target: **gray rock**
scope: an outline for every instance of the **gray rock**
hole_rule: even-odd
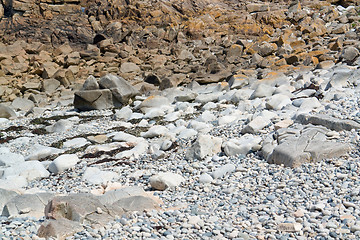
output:
[[[251,121],[243,128],[242,133],[256,133],[260,131],[262,129],[270,124],[271,122],[269,118],[261,116],[257,116]]]
[[[63,148],[75,148],[84,146],[88,144],[90,144],[90,142],[85,138],[75,138],[68,140],[63,143]]]
[[[266,97],[272,96],[275,90],[275,88],[267,84],[263,84],[265,83],[258,85],[255,90],[250,97],[250,99],[252,99]]]
[[[52,198],[54,194],[50,193],[39,193],[35,194],[30,194],[18,195],[14,197],[6,203],[4,207],[1,215],[8,217],[31,217],[40,218],[44,216],[44,208],[48,201]]]
[[[359,55],[359,50],[356,48],[352,46],[350,46],[346,48],[342,51],[341,57],[346,61],[349,62],[353,62]]]
[[[140,70],[139,65],[138,67],[135,63],[129,62],[125,62],[123,63],[122,63],[120,68],[120,72],[125,73],[140,72]]]
[[[105,194],[98,196],[98,198],[102,204],[107,205],[111,205],[117,201],[121,199],[126,198],[133,196],[147,196],[147,194],[143,189],[143,188],[137,186],[133,186],[131,187],[126,187],[109,191],[108,190]]]
[[[335,118],[328,115],[321,114],[313,115],[312,115],[301,114],[296,117],[296,121],[300,122],[302,124],[306,124],[321,125],[327,128],[332,130],[339,131],[345,130],[349,131],[352,129],[358,129],[360,128],[360,124],[352,120],[344,120]]]
[[[62,132],[70,130],[73,126],[73,123],[70,121],[65,119],[61,119],[56,122],[56,123],[51,126],[49,126],[45,127],[46,131],[51,133],[58,132]]]
[[[199,182],[202,183],[211,183],[213,181],[213,177],[210,175],[206,173],[205,173],[199,176]]]
[[[110,171],[103,171],[96,167],[87,167],[84,173],[83,174],[82,179],[83,181],[87,181],[93,184],[106,184],[118,176],[118,174],[114,172]]]
[[[49,78],[51,79],[44,79],[42,82],[42,89],[45,93],[50,94],[54,93],[60,86],[60,82],[57,80],[53,78]]]
[[[181,175],[169,172],[164,172],[166,173],[160,173],[155,175],[151,177],[150,178],[149,180],[151,187],[157,190],[164,190],[168,188],[171,188],[179,186],[181,183],[182,182],[186,180],[181,176]]]
[[[3,208],[5,205],[7,203],[13,198],[19,194],[14,191],[8,190],[0,188],[0,214],[1,212],[2,214]]]
[[[213,102],[217,102],[220,96],[221,97],[223,95],[222,92],[213,92],[215,93],[200,94],[195,98],[195,102],[202,103]]]
[[[62,150],[56,148],[45,146],[39,144],[35,144],[33,148],[30,150],[30,154],[25,158],[26,161],[33,160],[39,160],[43,158],[47,157],[54,154],[58,154],[62,152]],[[0,156],[1,158],[1,154]]]
[[[37,234],[40,238],[44,238],[48,239],[52,238],[61,239],[65,239],[65,238],[73,235],[77,232],[83,231],[83,227],[80,223],[69,220],[65,218],[64,218],[56,220],[50,219],[45,220],[41,225],[39,229],[38,230]]]
[[[100,109],[105,109],[114,107],[113,97],[112,96],[112,92],[108,89],[100,89],[98,90],[93,90],[81,91],[75,92],[74,101],[74,107],[82,111],[86,111]]]
[[[11,106],[15,109],[21,110],[24,111],[29,111],[31,109],[35,106],[34,102],[28,99],[20,98],[22,97],[17,97],[11,104]]]
[[[330,158],[337,157],[345,154],[351,150],[350,145],[344,143],[327,141],[323,139],[322,135],[324,135],[321,130],[314,128],[309,129],[304,129],[299,137],[294,136],[284,139],[274,150],[269,158],[269,163],[282,164],[287,167],[297,167],[306,162],[315,162]]]
[[[285,106],[292,103],[289,96],[282,94],[274,94],[266,104],[266,108],[269,109],[280,110]]]
[[[126,106],[120,109],[121,110],[116,110],[115,114],[114,115],[115,120],[125,120],[125,121],[129,119],[131,116],[133,112],[129,106]]]
[[[3,105],[5,104],[0,104],[0,118],[8,118],[6,119],[12,118],[16,118],[17,116],[15,112],[10,107]]]
[[[211,136],[212,135],[199,134],[196,140],[193,144],[191,148],[187,151],[185,155],[186,159],[190,160],[193,159],[203,159],[207,156],[211,156],[221,151],[222,139],[222,138]]]
[[[19,164],[24,162],[25,160],[22,154],[10,153],[4,153],[0,154],[0,166],[11,166]]]
[[[60,156],[53,160],[49,166],[49,171],[53,173],[57,174],[75,166],[78,161],[79,163],[79,159],[76,154],[64,154]]]
[[[86,79],[86,80],[83,85],[82,90],[95,90],[99,89],[99,85],[95,77],[91,75]]]
[[[126,211],[142,211],[146,210],[159,209],[158,203],[157,203],[151,198],[143,196],[130,196],[132,197],[122,198],[120,199],[111,205],[114,207],[123,209]]]

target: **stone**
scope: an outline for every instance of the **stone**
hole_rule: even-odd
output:
[[[102,204],[106,205],[107,206],[111,205],[120,199],[135,196],[143,196],[148,197],[148,195],[144,190],[142,187],[136,186],[132,186],[130,187],[123,187],[116,189],[107,191],[102,195],[98,196],[98,198]]]
[[[113,100],[112,93],[109,89],[100,89],[96,90],[92,90],[82,91],[75,92],[74,101],[74,107],[82,111],[96,110],[103,109],[113,108],[114,104]]]
[[[265,104],[267,109],[281,110],[281,109],[287,105],[292,103],[289,96],[282,94],[275,94]]]
[[[29,194],[17,195],[7,202],[4,207],[1,215],[3,216],[15,218],[13,217],[31,217],[40,218],[44,216],[44,208],[48,201],[52,198],[54,194],[50,193],[38,193],[34,194]]]
[[[99,85],[95,77],[91,75],[86,79],[86,80],[83,85],[82,88],[82,90],[86,91],[87,90],[97,90],[99,89]]]
[[[71,121],[64,119],[60,119],[54,124],[50,126],[45,127],[46,131],[51,133],[58,132],[64,132],[69,130],[73,127],[73,123]]]
[[[278,230],[282,232],[300,232],[302,229],[302,225],[299,223],[280,223],[278,226]]]
[[[0,213],[2,213],[3,209],[3,208],[10,200],[16,196],[20,195],[14,191],[4,189],[0,188]]]
[[[57,174],[75,166],[79,161],[79,159],[76,154],[64,154],[62,155],[61,155],[51,162],[49,166],[49,171],[53,173]]]
[[[227,174],[235,171],[236,168],[235,165],[231,164],[227,164],[223,166],[222,166],[214,171],[214,172],[211,173],[211,175],[214,179],[221,178]]]
[[[150,96],[143,101],[140,105],[139,108],[144,112],[145,112],[150,108],[159,107],[167,105],[170,105],[170,103],[169,99],[163,96],[159,96],[155,95],[154,96]]]
[[[159,173],[151,177],[150,177],[149,181],[152,188],[162,191],[168,188],[173,188],[178,186],[185,180],[181,175],[170,172],[165,172],[163,173]]]
[[[48,156],[58,154],[62,152],[62,150],[56,148],[45,146],[38,144],[36,144],[31,148],[30,153],[25,159],[26,161],[33,160],[39,160],[48,157]],[[0,156],[1,158],[1,154]]]
[[[250,99],[260,98],[265,97],[271,97],[275,90],[275,88],[270,86],[267,84],[259,84],[256,88],[255,90],[250,97]]]
[[[237,139],[233,138],[223,143],[222,147],[224,151],[227,156],[231,156],[239,154],[241,154],[245,155],[249,153],[255,147],[260,144],[261,140],[262,140],[261,137],[255,136],[250,134],[246,134]]]
[[[148,138],[152,138],[161,136],[165,136],[169,131],[165,126],[157,125],[153,125],[148,131],[144,132],[141,133],[141,137]]]
[[[25,160],[23,156],[24,155],[8,152],[10,153],[1,153],[0,156],[0,166],[5,166],[7,167],[16,165],[24,162]]]
[[[61,218],[63,219],[56,219],[58,220],[51,219],[47,219],[43,222],[38,230],[37,235],[41,238],[47,238],[45,239],[54,238],[61,240],[66,239],[66,237],[69,237],[73,235],[78,232],[82,231],[83,227],[80,223],[69,220],[65,218]]]
[[[355,61],[355,60],[359,55],[359,50],[357,48],[350,46],[346,48],[342,51],[341,58],[343,58],[344,61],[351,62]]]
[[[212,176],[207,173],[205,173],[199,176],[199,182],[202,183],[207,184],[205,183],[210,183],[214,180]]]
[[[204,134],[199,134],[196,140],[192,145],[190,149],[188,149],[185,155],[186,159],[190,160],[195,159],[199,159],[199,160],[203,159],[207,156],[212,156],[217,153],[221,152],[222,138]]]
[[[88,139],[82,138],[75,138],[68,140],[63,143],[63,148],[78,148],[84,146],[88,144],[90,144],[90,142],[86,140]]]
[[[154,209],[159,210],[159,207],[157,202],[151,198],[143,196],[129,196],[131,197],[122,198],[112,204],[113,207],[124,209],[126,211],[139,211],[152,210]]]
[[[249,133],[253,134],[258,132],[271,123],[271,121],[269,118],[261,116],[257,116],[252,120],[242,129],[242,133]]]
[[[340,131],[344,130],[349,131],[353,129],[358,129],[360,128],[360,124],[352,120],[344,120],[335,118],[328,115],[323,114],[309,115],[304,114],[300,114],[296,117],[296,121],[301,123],[302,124],[307,124],[320,125],[332,130],[339,131]]]
[[[20,163],[17,163],[16,165],[9,167],[4,170],[2,178],[5,179],[9,179],[12,177],[16,176],[20,176],[27,180],[28,181],[32,181],[32,180],[44,178],[49,177],[50,174],[45,168],[41,162],[34,160],[30,161],[28,161]]]
[[[138,67],[135,63],[129,62],[126,62],[122,63],[120,68],[120,72],[125,73],[134,73],[132,72],[136,73],[141,71],[140,70],[139,65]]]
[[[118,177],[118,174],[114,172],[110,171],[103,171],[96,167],[87,167],[82,176],[82,180],[85,181],[87,181],[93,184],[106,184],[111,181],[117,177]]]
[[[45,217],[49,219],[66,219],[84,224],[90,224],[94,226],[103,225],[110,221],[114,219],[116,215],[120,216],[126,212],[121,208],[113,208],[110,206],[106,206],[101,203],[97,197],[91,194],[80,193],[78,194],[72,194],[65,196],[56,196],[48,202],[45,208]]]
[[[115,120],[123,120],[127,121],[131,116],[133,112],[131,108],[128,106],[126,106],[124,107],[119,110],[115,110],[115,112],[114,116]]]
[[[9,107],[4,105],[5,104],[0,104],[0,118],[4,118],[8,119],[12,118],[16,118],[17,116],[13,109]]]
[[[18,97],[11,103],[11,106],[15,109],[23,111],[28,111],[34,107],[35,105],[33,101],[24,98]]]
[[[272,153],[269,158],[269,163],[282,164],[287,167],[297,167],[304,163],[309,162],[315,162],[330,158],[337,157],[341,156],[349,152],[351,149],[350,145],[345,143],[335,142],[323,140],[325,136],[321,129],[313,128],[305,128],[298,137],[296,136],[289,137],[283,140],[279,145],[275,147]]]
[[[42,82],[42,90],[47,93],[50,94],[54,93],[59,87],[60,86],[60,82],[57,80],[53,78],[49,78],[51,79],[44,79]]]

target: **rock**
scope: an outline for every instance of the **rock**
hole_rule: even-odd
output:
[[[45,168],[39,161],[34,160],[32,161],[28,161],[20,163],[17,163],[16,165],[9,167],[5,169],[2,178],[5,179],[10,179],[11,177],[18,176],[24,177],[27,181],[31,181],[37,179],[49,177],[50,174]]]
[[[35,106],[34,102],[30,100],[18,97],[11,103],[11,106],[15,109],[23,111],[28,111]]]
[[[6,203],[4,207],[2,212],[2,216],[11,217],[31,217],[40,218],[44,216],[44,208],[48,201],[53,197],[53,193],[39,193],[35,194],[30,194],[18,195],[14,197]]]
[[[261,116],[257,116],[252,120],[243,128],[242,133],[251,133],[253,134],[258,132],[262,129],[270,124],[271,122],[269,118]]]
[[[236,168],[235,165],[231,164],[227,164],[223,166],[222,166],[214,171],[214,172],[211,173],[211,175],[214,179],[221,178],[227,174],[235,171]]]
[[[272,96],[275,90],[275,88],[270,86],[266,84],[259,84],[256,88],[255,90],[250,97],[250,99],[252,99],[266,97]]]
[[[320,125],[332,130],[339,131],[340,131],[344,130],[349,131],[352,129],[358,129],[360,128],[360,124],[352,120],[343,120],[332,117],[328,115],[321,114],[313,115],[300,114],[296,117],[296,121],[301,123],[302,124],[307,124]]]
[[[57,174],[75,166],[78,161],[79,163],[79,158],[74,154],[64,154],[62,155],[61,155],[54,160],[53,160],[49,166],[49,171],[53,173]]]
[[[89,144],[91,143],[86,140],[88,139],[82,138],[73,138],[73,139],[65,141],[63,144],[63,148],[76,148],[84,146],[88,144]]]
[[[151,138],[155,137],[164,136],[168,133],[168,129],[164,126],[159,125],[155,125],[151,127],[147,132],[141,133],[141,137],[147,138]]]
[[[51,133],[58,132],[62,132],[70,130],[73,126],[73,123],[68,120],[64,119],[61,119],[56,122],[56,123],[51,126],[49,126],[45,127],[46,131]]]
[[[262,140],[261,137],[254,136],[250,134],[246,134],[237,139],[233,138],[228,141],[224,142],[222,146],[226,155],[229,156],[240,154],[246,155],[247,154],[255,147],[260,144],[261,140]]]
[[[278,230],[282,232],[300,232],[302,229],[302,225],[299,223],[280,223],[278,226]]]
[[[86,91],[87,90],[97,90],[99,89],[99,85],[95,77],[91,75],[86,79],[86,80],[83,85],[82,90]]]
[[[126,211],[142,211],[155,209],[159,210],[159,207],[157,202],[156,202],[151,198],[143,196],[132,196],[130,197],[122,198],[111,205],[122,209]]]
[[[115,110],[114,118],[117,120],[123,120],[127,121],[131,116],[133,112],[131,108],[128,106],[126,106],[124,107],[119,110]]]
[[[186,159],[190,160],[193,159],[199,159],[199,160],[203,159],[207,156],[211,156],[221,151],[222,138],[211,136],[212,135],[199,134],[196,140],[192,145],[190,149],[188,149],[185,155]]]
[[[137,186],[134,186],[130,187],[125,187],[113,190],[108,191],[106,192],[102,195],[98,196],[98,198],[102,204],[106,205],[107,206],[111,205],[117,201],[121,199],[130,197],[135,196],[143,196],[148,197],[147,193],[144,191],[142,187]]]
[[[83,227],[80,223],[69,220],[65,218],[61,218],[63,219],[54,220],[52,219],[48,219],[43,222],[38,230],[37,234],[40,238],[44,238],[48,239],[51,238],[55,238],[61,240],[73,235],[77,232],[83,231]]]
[[[351,150],[350,145],[344,143],[327,141],[321,140],[324,138],[321,135],[325,136],[320,129],[313,128],[307,128],[302,131],[299,137],[294,136],[285,139],[277,146],[276,146],[269,159],[269,163],[282,164],[287,167],[297,167],[306,162],[315,162],[334,157],[338,157],[347,153]]]
[[[136,72],[134,73],[140,72],[140,68],[134,63],[130,62],[126,62],[122,63],[120,68],[120,72],[125,73],[129,73]]]
[[[109,171],[103,171],[96,167],[87,167],[84,173],[83,174],[82,179],[83,181],[87,181],[93,184],[106,184],[118,176],[115,172]]]
[[[267,4],[251,3],[250,3],[246,5],[247,10],[249,13],[260,12],[269,11],[269,5]]]
[[[359,55],[359,50],[356,48],[351,46],[346,48],[342,51],[341,57],[346,61],[349,62],[353,62]]]
[[[10,153],[1,153],[0,156],[0,166],[5,166],[7,167],[12,166],[23,163],[25,160],[22,154]]]
[[[54,197],[51,201],[49,201],[45,208],[45,214],[46,218],[55,219],[66,219],[84,224],[99,225],[103,225],[110,221],[114,219],[115,215],[120,216],[125,213],[122,208],[113,208],[110,206],[107,207],[102,204],[97,197],[91,194],[79,193],[81,194],[71,194],[67,196],[58,196]]]
[[[12,118],[16,118],[17,116],[15,112],[9,107],[2,104],[0,104],[0,118],[5,118],[9,119]]]
[[[160,173],[150,177],[149,181],[152,188],[162,191],[168,188],[173,188],[178,186],[185,180],[181,175],[169,172],[164,172],[166,173]]]
[[[25,158],[26,161],[33,160],[39,160],[48,157],[48,156],[58,154],[62,152],[63,151],[56,148],[45,146],[39,144],[35,144],[31,150],[29,155]],[[1,158],[1,154],[0,156]]]
[[[170,105],[170,102],[168,98],[161,96],[153,95],[155,96],[150,96],[143,101],[140,105],[139,108],[144,112],[146,112],[149,108],[160,107],[166,105]]]
[[[0,212],[2,216],[3,207],[5,206],[6,202],[7,203],[13,198],[19,194],[14,191],[4,189],[0,188]]]
[[[109,89],[100,89],[96,90],[92,90],[82,91],[75,92],[74,103],[74,107],[80,110],[81,111],[87,111],[91,110],[102,109],[113,108],[114,104],[113,100],[112,93]]]
[[[268,102],[266,102],[266,108],[269,109],[280,110],[287,105],[292,103],[289,96],[281,94],[276,94],[272,96]]]
[[[42,90],[46,93],[51,94],[55,92],[59,87],[60,86],[60,82],[57,80],[53,78],[49,78],[51,79],[44,79],[42,82]]]
[[[211,183],[213,181],[213,177],[210,175],[206,173],[205,173],[199,176],[199,182],[202,183]]]
[[[110,89],[112,93],[114,98],[122,104],[127,104],[130,98],[134,97],[140,93],[124,79],[121,77],[110,74],[108,74],[99,79],[99,86],[106,89]]]

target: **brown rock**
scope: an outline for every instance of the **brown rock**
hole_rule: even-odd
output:
[[[65,239],[67,237],[71,236],[77,232],[79,232],[83,230],[83,228],[81,224],[77,222],[69,220],[65,218],[60,218],[62,219],[55,220],[51,219],[45,220],[45,221],[40,227],[37,233],[39,237],[48,239],[49,238],[55,238],[61,240]]]

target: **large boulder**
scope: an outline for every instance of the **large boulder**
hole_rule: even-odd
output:
[[[111,91],[108,89],[100,89],[96,90],[92,90],[82,91],[75,92],[74,103],[74,107],[82,111],[94,110],[101,109],[113,108],[114,107],[112,95]]]

